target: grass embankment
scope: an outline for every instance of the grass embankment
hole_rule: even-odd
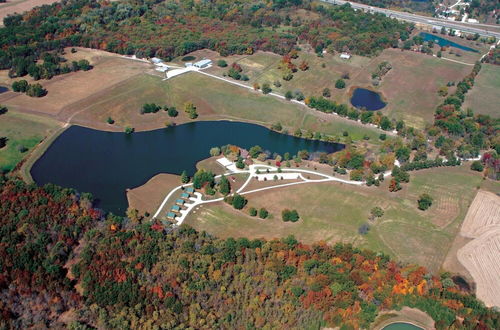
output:
[[[248,195],[248,207],[266,207],[273,216],[272,219],[262,220],[247,216],[247,208],[241,213],[222,203],[204,206],[201,212],[188,218],[187,223],[199,230],[204,230],[222,237],[260,237],[269,238],[282,237],[292,234],[301,240],[310,243],[322,240],[331,243],[340,241],[353,243],[357,246],[387,253],[402,261],[423,264],[435,272],[439,269],[452,242],[481,181],[481,177],[468,169],[468,164],[458,168],[441,168],[412,172],[411,181],[401,192],[391,193],[387,190],[388,179],[381,188],[359,187],[336,183],[306,184],[266,191]],[[281,211],[286,208],[297,209],[302,219],[296,223],[285,223],[281,221]],[[417,209],[417,198],[424,192],[429,193],[435,200],[433,206],[425,212]],[[367,221],[371,208],[381,206],[385,212],[383,217],[373,222]],[[358,228],[365,222],[370,222],[371,229],[367,235],[358,235]]]
[[[18,163],[31,152],[32,149],[36,146],[46,137],[54,133],[60,125],[57,121],[47,118],[40,117],[33,115],[19,113],[10,111],[5,114],[0,116],[0,136],[4,136],[8,138],[7,144],[4,148],[0,149],[0,170],[5,171],[10,171],[15,168]],[[23,146],[27,150],[23,152],[20,150]]]
[[[96,96],[88,99],[79,105],[86,110],[81,112],[73,118],[74,122],[84,124],[97,122],[104,123],[109,116],[116,121],[114,126],[123,127],[128,125],[134,127],[138,130],[144,130],[162,127],[166,121],[172,121],[178,124],[190,121],[183,110],[183,103],[192,102],[196,105],[199,116],[197,120],[221,120],[226,119],[250,122],[267,126],[279,122],[291,132],[297,128],[317,130],[330,135],[336,135],[340,138],[344,130],[349,132],[352,139],[359,140],[365,135],[369,136],[371,141],[377,143],[379,134],[383,131],[365,126],[333,115],[327,115],[311,109],[240,87],[196,73],[188,73],[163,82],[160,77],[148,75],[142,75],[130,79],[120,85]],[[164,110],[154,114],[140,114],[140,109],[144,103],[152,102],[162,105],[176,106],[179,112],[179,116],[171,119]]]
[[[465,98],[464,107],[462,108],[472,108],[476,114],[483,114],[495,117],[499,117],[500,93],[500,67],[495,65],[487,64],[482,64],[482,68],[475,80],[474,86],[467,94]]]

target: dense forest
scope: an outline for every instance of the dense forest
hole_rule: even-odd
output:
[[[301,0],[257,0],[235,1],[222,0],[198,2],[190,1],[173,1],[130,0],[115,2],[88,0],[66,0],[61,2],[36,8],[22,15],[11,15],[4,19],[4,27],[0,29],[0,69],[9,69],[18,76],[24,75],[33,64],[48,52],[59,50],[66,46],[84,46],[124,54],[135,54],[140,57],[156,56],[168,59],[200,49],[207,48],[220,52],[222,55],[252,53],[257,50],[271,51],[283,55],[288,53],[300,42],[307,42],[319,53],[326,47],[340,51],[347,49],[356,54],[373,55],[385,48],[397,45],[399,39],[407,39],[412,26],[384,16],[356,12],[348,6],[324,6]]]
[[[380,311],[412,306],[427,312],[436,322],[436,328],[499,329],[500,314],[490,309],[455,285],[449,274],[434,276],[420,266],[399,264],[385,255],[340,244],[329,246],[321,242],[311,246],[302,244],[293,237],[270,241],[241,239],[221,240],[188,227],[173,228],[160,222],[145,223],[102,213],[92,207],[91,196],[51,185],[39,187],[12,179],[2,182],[0,193],[1,240],[0,245],[0,328],[13,328],[69,326],[74,329],[103,328],[244,328],[318,328],[322,326],[341,326],[345,329],[368,327]]]

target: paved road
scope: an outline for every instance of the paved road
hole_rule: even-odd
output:
[[[323,2],[341,5],[348,3],[354,8],[374,12],[382,13],[387,16],[397,18],[405,21],[433,26],[444,26],[444,27],[469,33],[477,33],[483,36],[493,36],[500,40],[500,26],[494,25],[471,23],[459,22],[443,19],[412,14],[404,12],[375,7],[348,1],[340,0],[320,0]]]

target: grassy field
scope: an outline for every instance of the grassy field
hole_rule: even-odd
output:
[[[498,117],[500,113],[499,107],[500,103],[500,67],[495,65],[487,64],[483,64],[480,72],[475,80],[475,84],[471,91],[468,92],[465,99],[464,108],[471,107],[475,113],[489,115],[496,117]]]
[[[0,26],[3,26],[3,19],[8,15],[16,13],[22,13],[35,7],[53,3],[58,1],[56,0],[8,0],[4,3],[0,3]]]
[[[246,210],[239,212],[222,203],[215,205],[202,206],[201,212],[188,218],[187,223],[198,229],[223,237],[233,236],[260,237],[269,238],[282,237],[292,234],[303,241],[311,243],[321,240],[331,243],[340,241],[353,243],[358,246],[388,253],[402,261],[420,263],[435,271],[439,269],[453,240],[482,179],[465,165],[459,168],[431,169],[412,173],[412,181],[397,193],[387,192],[387,179],[383,188],[357,187],[337,183],[305,184],[248,195],[249,202],[247,207],[266,207],[273,215],[272,219],[265,220],[249,217]],[[426,212],[417,209],[417,197],[425,191],[435,198],[433,206]],[[302,219],[297,223],[285,223],[281,221],[281,212],[284,208],[297,209]],[[370,209],[380,205],[385,211],[384,216],[374,222],[368,220]],[[358,234],[359,225],[370,222],[371,229],[367,235]]]
[[[89,125],[93,123],[104,123],[107,117],[111,117],[116,121],[115,126],[122,126],[130,125],[139,130],[143,130],[162,127],[165,121],[173,121],[178,124],[189,120],[183,110],[183,103],[190,101],[196,105],[199,116],[198,120],[215,120],[226,119],[247,121],[265,125],[279,122],[291,131],[299,127],[306,129],[318,130],[331,135],[341,135],[342,131],[347,130],[353,139],[361,139],[366,133],[372,141],[377,141],[380,131],[376,129],[369,128],[351,121],[331,115],[327,115],[302,106],[279,100],[271,96],[265,96],[261,93],[249,90],[196,73],[188,73],[163,82],[160,77],[149,75],[143,75],[131,78],[118,86],[110,89],[105,93],[87,99],[79,104],[81,112],[73,118],[74,122]],[[154,114],[147,114],[141,115],[139,111],[142,104],[152,102],[162,105],[176,106],[179,111],[179,116],[174,119],[169,117],[164,111]]]
[[[243,69],[243,73],[250,78],[247,84],[260,83],[270,83],[273,90],[283,94],[289,90],[293,91],[298,90],[302,91],[305,96],[319,96],[324,88],[329,88],[332,94],[331,98],[335,101],[348,104],[350,96],[348,91],[353,87],[371,87],[380,92],[388,102],[387,107],[381,111],[394,118],[405,119],[415,127],[423,127],[426,122],[431,122],[435,108],[441,100],[437,93],[438,89],[450,81],[459,81],[472,70],[469,66],[410,51],[404,51],[393,49],[386,49],[378,56],[374,58],[355,56],[348,60],[341,60],[339,55],[325,54],[322,58],[311,52],[299,51],[299,58],[293,61],[297,65],[304,60],[310,65],[307,71],[298,70],[291,81],[283,81],[278,65],[281,58],[275,54],[259,52],[248,56],[234,56],[223,58],[230,64],[236,61]],[[371,74],[381,61],[387,61],[392,64],[393,69],[385,76],[378,87],[373,87],[371,83]],[[335,89],[335,82],[344,74],[349,74],[350,78],[345,89]],[[201,51],[193,53],[198,58],[211,58],[215,60],[222,58],[213,52]],[[216,75],[223,75],[228,69],[215,66],[208,70]],[[281,87],[273,86],[274,81],[280,81]]]
[[[10,111],[0,117],[0,136],[4,136],[8,138],[6,147],[0,149],[0,171],[11,170],[45,137],[56,130],[60,126],[57,122],[48,118],[44,118],[33,115],[17,113]],[[22,153],[19,149],[22,145],[29,150]]]

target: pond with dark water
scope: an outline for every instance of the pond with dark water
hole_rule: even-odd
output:
[[[10,90],[6,87],[2,86],[0,86],[0,94],[6,92]]]
[[[258,144],[265,150],[282,155],[288,151],[292,156],[304,148],[310,152],[326,152],[331,153],[343,149],[345,145],[303,139],[275,132],[258,125],[238,122],[222,121],[200,121],[168,128],[130,134],[95,130],[78,126],[73,126],[64,131],[33,166],[31,172],[33,178],[38,185],[53,183],[61,186],[74,188],[81,192],[91,192],[97,200],[98,207],[122,216],[127,209],[126,189],[140,186],[159,173],[179,174],[185,169],[191,176],[195,171],[197,162],[208,157],[210,148],[229,144],[236,145],[247,149]]]
[[[382,99],[379,93],[367,89],[361,88],[356,88],[354,91],[350,101],[353,106],[357,108],[372,111],[380,110],[386,106],[386,103]]]
[[[392,323],[384,327],[382,330],[423,330],[422,328],[409,323],[403,322],[394,322],[396,323]]]
[[[435,34],[424,32],[420,32],[420,36],[425,40],[423,41],[433,41],[437,44],[442,47],[452,47],[460,49],[466,51],[475,52],[479,52],[478,50],[459,44],[447,39],[441,37]]]

